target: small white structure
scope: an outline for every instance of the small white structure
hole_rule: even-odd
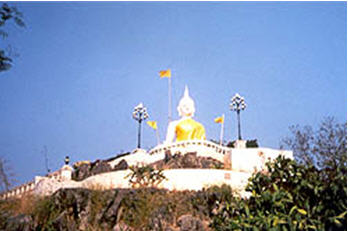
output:
[[[246,148],[246,140],[236,140],[235,143],[235,148]]]
[[[73,179],[72,178],[72,174],[74,170],[73,169],[70,165],[65,164],[60,170],[60,172],[61,180],[65,181]]]

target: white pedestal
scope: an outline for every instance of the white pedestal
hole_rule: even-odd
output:
[[[60,171],[61,175],[61,180],[70,180],[72,179],[72,175],[73,169],[72,167],[68,165],[64,165],[61,169]]]
[[[246,148],[246,142],[248,141],[244,140],[236,140],[235,144],[235,148]]]

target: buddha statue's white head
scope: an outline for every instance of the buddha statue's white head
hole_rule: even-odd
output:
[[[195,107],[193,99],[189,96],[189,92],[187,86],[185,86],[184,96],[183,96],[179,102],[179,104],[177,108],[178,112],[180,117],[193,117],[195,112]]]

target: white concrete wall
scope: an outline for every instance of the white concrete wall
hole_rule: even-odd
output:
[[[180,191],[185,190],[200,190],[214,185],[218,185],[226,184],[231,186],[234,190],[242,195],[246,195],[244,189],[248,182],[248,178],[253,174],[248,172],[238,172],[229,170],[209,169],[170,169],[162,171],[166,179],[157,187],[171,190],[176,190]],[[101,190],[123,188],[132,188],[132,186],[129,182],[129,178],[130,170],[121,170],[119,171],[104,173],[92,176],[80,182],[69,180],[71,181],[60,181],[54,178],[42,177],[37,183],[31,193],[42,196],[47,196],[52,194],[58,190],[64,188],[85,188]],[[15,197],[20,194],[11,190],[9,197]]]
[[[103,189],[124,188],[130,188],[131,186],[129,183],[129,178],[126,176],[132,172],[129,170],[121,170],[119,171],[118,171],[103,173],[89,177],[84,180],[80,182],[81,186],[81,187],[90,188],[96,188],[102,187]]]
[[[237,172],[228,170],[212,169],[171,169],[163,171],[165,176],[166,176],[167,180],[162,182],[159,186],[170,190],[199,190],[215,185],[220,186],[224,184],[230,185],[234,189],[238,191],[243,191],[248,182],[248,178],[252,175],[249,173]]]
[[[170,169],[162,171],[166,179],[162,183],[158,185],[159,188],[163,188],[171,190],[200,190],[215,185],[220,185],[225,184],[229,185],[234,189],[241,191],[243,191],[248,182],[248,178],[253,174],[249,172],[238,172],[229,170],[211,169]],[[129,182],[129,177],[126,176],[132,172],[129,170],[122,170],[120,171],[104,173],[92,176],[79,183],[81,187],[98,189],[103,188],[103,189],[126,188],[131,188],[132,186]]]
[[[250,172],[260,171],[266,167],[265,164],[266,162],[271,161],[275,159],[280,155],[282,155],[288,158],[293,159],[293,155],[292,151],[281,150],[277,150],[268,148],[248,148],[246,149],[232,149],[231,156],[231,169],[235,171]]]

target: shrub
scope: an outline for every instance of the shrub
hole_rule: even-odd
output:
[[[259,145],[257,139],[252,139],[254,140],[247,140],[246,143],[246,148],[255,148],[259,147]],[[236,140],[228,142],[226,146],[229,147],[234,148],[236,143]]]
[[[274,163],[267,163],[268,174],[257,173],[251,178],[246,190],[251,193],[250,198],[246,199],[233,198],[231,202],[225,203],[220,209],[217,215],[213,218],[212,227],[218,230],[346,230],[347,219],[346,210],[347,185],[346,168],[345,164],[341,164],[338,168],[328,168],[320,170],[316,169],[313,165],[306,166],[298,164],[294,161],[283,157],[278,157]]]
[[[129,181],[132,186],[135,187],[153,187],[159,185],[162,181],[166,179],[163,173],[163,170],[155,170],[153,167],[149,166],[131,166],[130,169],[132,172],[126,176],[126,178],[130,177]]]

